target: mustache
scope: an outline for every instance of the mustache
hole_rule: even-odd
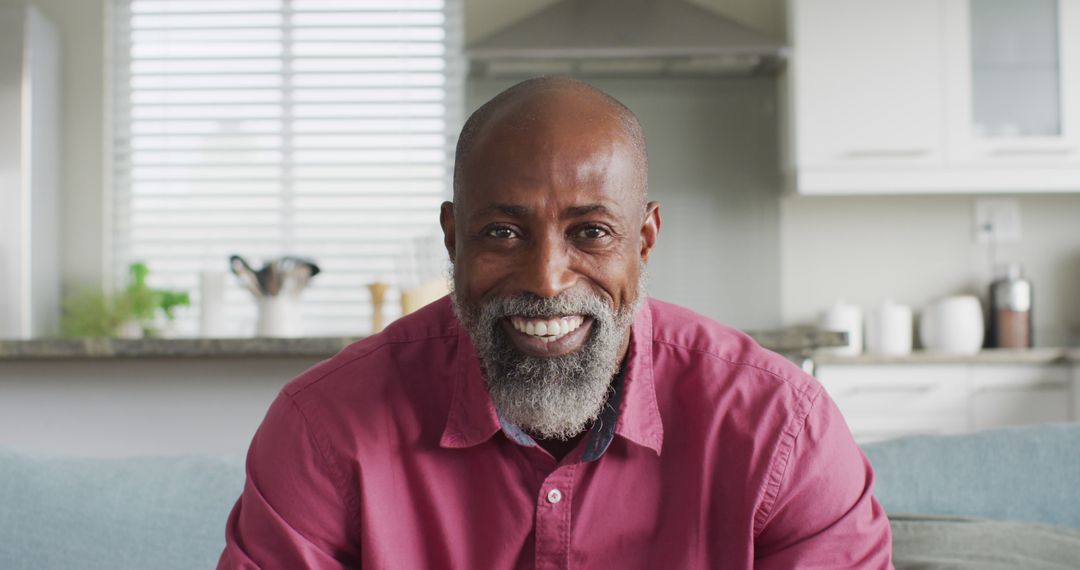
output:
[[[599,295],[584,291],[566,291],[554,297],[546,298],[527,293],[489,299],[481,305],[481,318],[495,320],[513,316],[519,316],[527,318],[554,318],[569,315],[581,315],[598,319],[613,312],[612,306]]]

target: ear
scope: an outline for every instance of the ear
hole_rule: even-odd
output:
[[[454,214],[454,206],[452,202],[447,201],[442,203],[440,210],[440,222],[444,235],[444,244],[451,262],[455,261],[456,250]]]
[[[648,258],[656,243],[660,229],[661,223],[661,219],[659,209],[659,203],[655,201],[649,201],[645,207],[645,217],[641,228],[640,255],[643,262],[647,262]]]

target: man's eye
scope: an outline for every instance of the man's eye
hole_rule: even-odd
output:
[[[516,233],[512,228],[505,226],[495,226],[486,231],[486,236],[502,239],[510,239],[516,237]]]
[[[578,235],[583,238],[591,240],[599,239],[609,236],[608,232],[603,228],[598,226],[587,226],[579,230]]]

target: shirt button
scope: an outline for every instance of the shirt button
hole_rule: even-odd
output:
[[[556,504],[560,502],[562,498],[562,494],[560,490],[556,488],[549,491],[547,495],[547,499],[549,503]]]

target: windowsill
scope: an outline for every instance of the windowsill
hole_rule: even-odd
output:
[[[0,340],[0,360],[130,359],[153,358],[184,358],[197,357],[220,358],[271,357],[299,357],[326,358],[335,354],[360,337],[307,337],[303,338],[224,338],[220,339],[194,338],[119,339],[115,338],[52,338],[28,340]],[[845,343],[844,334],[801,328],[763,331],[748,331],[749,335],[765,347],[780,353],[796,354],[823,346],[839,346]]]
[[[122,339],[110,338],[68,338],[21,340],[0,340],[0,360],[53,360],[78,359],[166,358],[213,357],[223,358],[264,357],[304,357],[325,358],[333,355],[357,339],[341,337],[319,337],[315,338],[225,338],[221,339],[191,338]]]

